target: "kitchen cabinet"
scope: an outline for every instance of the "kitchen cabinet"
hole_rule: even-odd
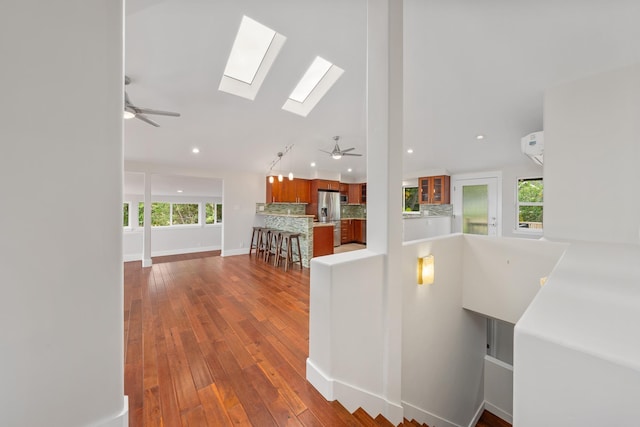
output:
[[[310,203],[310,187],[309,180],[303,179],[298,179],[290,180],[286,178],[281,182],[276,179],[271,184],[267,176],[266,183],[266,203]]]
[[[318,180],[312,180],[316,182],[317,190],[334,190],[339,191],[340,189],[340,181],[324,180],[316,179]]]
[[[351,220],[341,220],[341,244],[351,243],[352,239],[352,233]]]
[[[361,184],[349,184],[348,187],[348,203],[351,204],[360,204],[361,202]]]
[[[321,256],[335,253],[334,252],[334,227],[330,225],[324,225],[320,226],[318,225],[313,227],[313,257]]]
[[[419,183],[418,187],[419,195],[419,204],[450,204],[450,177],[447,175],[442,175],[438,176],[423,177],[419,178]]]
[[[354,242],[366,244],[366,220],[360,219],[342,219],[341,222],[341,244],[353,243]]]
[[[358,243],[366,244],[366,220],[358,219],[353,220],[353,240]]]
[[[366,204],[366,182],[361,184],[349,184],[349,189],[348,204]]]

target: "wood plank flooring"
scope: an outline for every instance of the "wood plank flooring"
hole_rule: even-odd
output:
[[[214,253],[207,256],[191,255],[157,259],[151,268],[141,268],[139,262],[124,263],[125,392],[129,397],[130,427],[231,426],[354,426],[369,425],[362,413],[351,414],[337,402],[327,402],[305,379],[305,367],[308,349],[309,270],[292,269],[287,272],[249,256],[219,257]]]

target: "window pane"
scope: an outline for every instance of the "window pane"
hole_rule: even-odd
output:
[[[407,212],[416,212],[420,210],[419,206],[418,193],[418,187],[404,187],[404,203],[403,210]]]
[[[518,226],[519,228],[543,230],[543,206],[519,206],[519,222]]]
[[[214,209],[214,205],[211,203],[206,203],[205,206],[205,217],[206,224],[214,224],[215,222]]]
[[[198,204],[172,204],[172,225],[191,224],[198,224]]]
[[[151,204],[151,226],[170,226],[170,203],[155,202]]]
[[[216,221],[217,223],[221,223],[222,221],[222,204],[216,204]]]
[[[129,203],[123,203],[123,227],[128,227],[129,225]]]
[[[518,179],[518,202],[543,202],[543,181],[541,177],[537,179]]]
[[[139,202],[138,209],[138,223],[141,228],[144,224],[144,202]]]

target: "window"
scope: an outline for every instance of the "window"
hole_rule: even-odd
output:
[[[198,224],[198,220],[199,206],[197,203],[187,204],[179,204],[175,203],[177,204],[172,204],[171,215],[171,225]]]
[[[130,203],[127,202],[123,203],[123,227],[129,227],[129,204]]]
[[[403,212],[419,212],[420,210],[418,195],[418,187],[403,187],[403,191],[404,195],[403,200]]]
[[[222,223],[222,204],[205,203],[205,223],[209,224]]]
[[[542,232],[543,228],[543,178],[524,178],[518,179],[517,194],[517,230],[533,232]]]

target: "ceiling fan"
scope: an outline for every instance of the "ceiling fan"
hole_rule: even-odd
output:
[[[327,153],[334,159],[339,159],[343,157],[344,156],[362,156],[362,154],[353,153],[349,153],[356,148],[350,148],[342,150],[341,150],[339,146],[338,141],[340,138],[339,136],[334,136],[333,138],[335,142],[335,146],[334,148],[330,153],[329,151],[321,150],[320,151]]]
[[[180,113],[151,109],[149,108],[139,107],[133,104],[125,90],[124,118],[127,119],[136,118],[143,121],[156,127],[160,127],[160,125],[154,121],[145,116],[145,114],[159,115],[176,117],[180,117]],[[131,84],[131,79],[127,76],[125,76],[125,85]]]

